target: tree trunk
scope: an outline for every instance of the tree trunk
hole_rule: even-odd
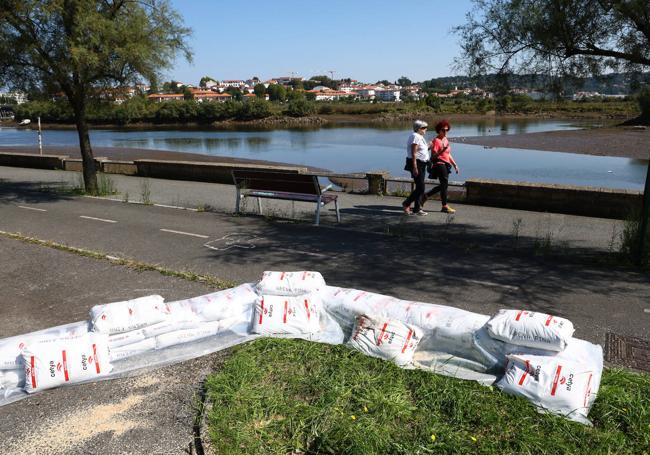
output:
[[[80,151],[82,159],[83,175],[85,191],[92,195],[97,195],[98,191],[97,176],[97,172],[89,137],[88,125],[85,116],[85,108],[83,107],[75,107],[76,124],[79,138]]]

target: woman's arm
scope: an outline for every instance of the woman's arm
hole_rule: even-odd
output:
[[[418,176],[417,160],[416,155],[417,157],[417,147],[418,147],[416,143],[412,143],[414,144],[411,144],[412,166],[412,172],[414,176]]]

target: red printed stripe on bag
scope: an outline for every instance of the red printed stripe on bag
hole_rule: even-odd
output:
[[[283,323],[286,323],[287,321],[287,313],[288,301],[285,300],[284,305]]]
[[[519,321],[523,313],[523,310],[520,310],[517,314],[515,318],[516,321]]]
[[[530,366],[529,361],[527,361],[525,362],[526,368],[518,383],[519,386],[522,386],[527,375],[528,375],[529,367]]]
[[[32,388],[35,389],[37,386],[36,382],[35,367],[35,357],[31,355],[30,361],[31,369],[30,373],[31,377]]]
[[[588,400],[591,393],[590,385],[592,377],[592,374],[590,373],[587,384],[586,391],[584,399],[584,404],[582,405],[586,407],[587,405]]]
[[[93,344],[92,346],[93,350],[93,354],[95,361],[96,370],[97,374],[100,374],[100,368],[99,361],[97,355],[96,348],[96,344]]]
[[[281,281],[283,280],[285,276],[285,272],[282,272],[281,274],[280,281]]]
[[[261,302],[261,309],[260,313],[259,320],[258,324],[262,325],[262,320],[264,312],[264,299],[262,299]]]
[[[558,365],[552,385],[551,396],[555,396],[556,391],[559,378],[562,367],[561,365]]]
[[[408,346],[410,339],[412,335],[412,331],[410,328],[407,336],[406,339],[406,340],[401,352],[404,353]]]
[[[545,325],[548,326],[549,326],[552,321],[553,317],[554,316],[549,315],[549,316],[546,321]]]
[[[304,302],[307,314],[308,321],[310,320],[310,316],[309,303],[307,299],[305,299]]]
[[[64,375],[66,383],[68,380],[69,382],[69,378],[67,366],[67,357],[66,352],[64,349],[62,352],[62,356]]]

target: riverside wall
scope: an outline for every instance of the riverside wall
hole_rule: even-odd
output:
[[[624,219],[641,210],[643,195],[640,191],[587,187],[478,179],[464,181],[464,195],[463,202],[470,204],[513,209],[617,219]],[[298,166],[274,166],[253,164],[158,160],[149,160],[119,161],[96,157],[96,163],[98,171],[110,174],[120,174],[165,179],[196,181],[227,184],[233,184],[231,173],[233,169],[279,170],[300,173],[308,173],[307,168]],[[11,166],[44,169],[55,169],[81,171],[81,160],[62,155],[42,155],[0,152],[0,166]],[[386,193],[388,180],[404,180],[391,178],[388,174],[375,172],[366,174],[362,178],[368,182],[368,192],[372,194]],[[337,174],[326,173],[332,177]]]

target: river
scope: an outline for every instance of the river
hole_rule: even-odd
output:
[[[410,130],[409,124],[386,127],[325,127],[313,129],[292,129],[229,131],[181,129],[175,130],[92,130],[91,139],[93,146],[143,148],[272,161],[318,167],[341,173],[385,170],[396,176],[408,176],[402,169],[406,152],[406,140]],[[461,174],[452,176],[453,180],[479,178],[641,190],[644,184],[647,162],[634,159],[518,149],[490,148],[453,142],[452,152],[461,169]],[[496,120],[481,122],[476,121],[454,122],[449,138],[466,136],[527,133],[581,128],[586,125],[558,120]],[[37,144],[37,134],[35,130],[0,127],[0,146],[24,146]],[[49,146],[78,146],[78,138],[75,130],[43,130],[44,153]],[[426,139],[433,139],[433,129]]]

